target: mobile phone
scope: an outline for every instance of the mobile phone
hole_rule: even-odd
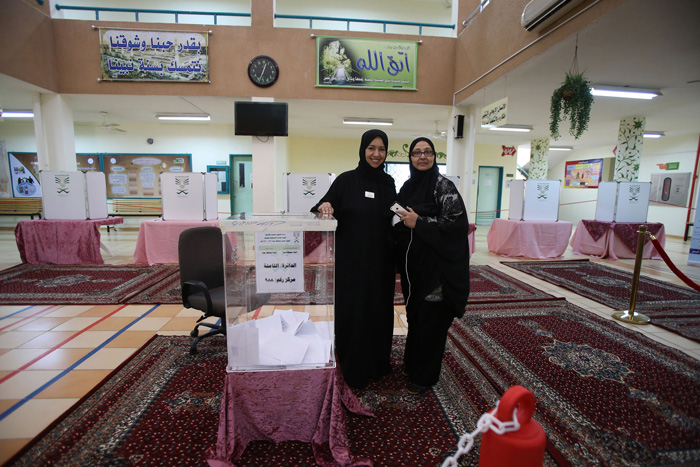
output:
[[[390,207],[390,210],[394,212],[395,213],[400,210],[401,211],[406,211],[406,209],[396,202]]]

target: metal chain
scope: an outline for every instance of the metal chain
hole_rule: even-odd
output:
[[[441,467],[457,467],[459,457],[469,452],[473,446],[475,438],[478,434],[486,432],[489,429],[500,435],[505,433],[519,430],[520,425],[517,419],[517,408],[513,409],[513,421],[503,422],[494,416],[498,407],[498,402],[495,409],[491,412],[484,413],[478,421],[476,430],[471,433],[465,433],[460,439],[457,445],[458,448],[454,455],[447,458],[443,461]]]

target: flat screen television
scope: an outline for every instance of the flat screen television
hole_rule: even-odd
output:
[[[259,102],[237,101],[234,104],[234,117],[235,135],[266,136],[288,136],[288,104],[276,102]]]

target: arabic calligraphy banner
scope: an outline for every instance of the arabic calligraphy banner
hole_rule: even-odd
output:
[[[321,36],[317,38],[317,70],[316,87],[340,87],[394,90],[416,90],[417,43],[413,41],[401,41],[377,39],[347,38]]]
[[[197,32],[185,31],[179,32],[100,28],[101,79],[112,81],[167,81],[190,82],[209,82],[208,32]]]

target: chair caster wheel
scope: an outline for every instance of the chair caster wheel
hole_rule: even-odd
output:
[[[191,346],[190,351],[189,350],[190,355],[196,355],[198,352],[196,346],[192,345],[194,346]]]
[[[196,338],[199,334],[199,330],[197,327],[190,332],[190,336],[194,338]]]

